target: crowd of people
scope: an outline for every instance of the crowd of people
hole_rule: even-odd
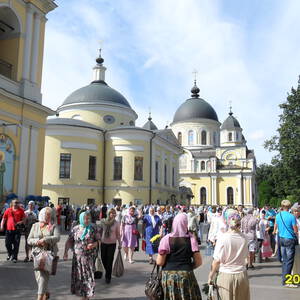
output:
[[[276,257],[282,264],[282,286],[294,288],[298,285],[286,282],[287,274],[300,274],[300,255],[299,246],[300,224],[300,206],[297,202],[291,207],[289,200],[283,200],[280,208],[276,209],[266,206],[262,208],[246,208],[241,205],[235,207],[189,206],[168,206],[151,205],[136,207],[132,204],[120,206],[106,205],[95,205],[78,207],[66,205],[55,206],[50,204],[45,207],[37,206],[34,201],[30,201],[25,208],[17,199],[13,199],[10,204],[5,206],[1,213],[1,231],[6,231],[5,244],[7,251],[7,260],[17,263],[21,236],[24,235],[26,256],[24,262],[32,261],[36,253],[43,249],[50,250],[56,257],[61,231],[68,234],[63,259],[67,260],[69,250],[73,251],[71,278],[71,293],[88,300],[95,294],[95,262],[99,252],[104,267],[106,284],[111,284],[114,255],[117,248],[124,251],[124,260],[133,265],[135,251],[143,250],[148,257],[150,264],[156,264],[162,267],[161,283],[165,300],[190,299],[194,300],[201,299],[201,292],[193,270],[201,266],[200,244],[212,250],[213,259],[208,278],[208,285],[216,289],[220,299],[250,299],[248,272],[255,268],[255,264]],[[48,288],[49,272],[34,270],[38,288],[38,300],[46,300],[51,296]]]

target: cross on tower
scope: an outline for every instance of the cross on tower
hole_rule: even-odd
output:
[[[192,73],[194,76],[194,80],[196,83],[198,71],[195,69],[194,70]]]

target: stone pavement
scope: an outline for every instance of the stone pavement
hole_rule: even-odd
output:
[[[20,261],[16,264],[6,261],[6,250],[3,236],[0,236],[0,300],[17,299],[23,300],[35,299],[36,289],[36,284],[33,273],[32,267],[32,263],[26,263],[22,262],[24,258],[24,237],[22,237],[19,257]],[[151,270],[152,266],[148,264],[148,260],[143,252],[139,252],[134,254],[136,263],[131,265],[126,262],[125,267],[126,270],[124,276],[120,278],[113,278],[111,284],[107,285],[103,279],[97,280],[96,287],[96,295],[94,299],[109,300],[145,300],[144,289],[144,284]],[[280,286],[281,265],[274,260],[268,263],[255,264],[256,269],[249,271],[249,275],[251,288],[251,299],[277,299],[298,300],[300,289],[288,289]],[[51,276],[49,285],[51,294],[51,299],[62,300],[80,299],[70,294],[70,284],[71,260],[59,262],[58,271],[56,276]],[[203,259],[203,265],[194,272],[201,287],[207,280],[208,273],[210,266],[211,258],[204,256],[204,249],[202,249]],[[61,241],[59,242],[60,256],[62,256],[66,235],[63,235]],[[203,300],[207,298],[202,292]]]

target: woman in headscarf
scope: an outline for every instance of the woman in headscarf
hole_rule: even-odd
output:
[[[79,225],[75,226],[71,231],[65,246],[64,256],[64,260],[68,260],[68,251],[71,247],[73,250],[72,270],[71,277],[71,293],[81,297],[84,300],[90,299],[94,295],[95,289],[95,281],[94,276],[96,255],[97,255],[98,242],[100,239],[100,232],[95,225],[91,223],[91,217],[90,212],[81,212],[79,219]]]
[[[121,234],[122,246],[125,252],[124,259],[125,260],[129,259],[129,263],[134,263],[133,259],[133,255],[135,247],[137,247],[139,233],[137,229],[138,220],[139,218],[135,214],[135,207],[133,206],[131,207],[130,207],[127,214],[122,218],[121,227]]]
[[[240,231],[241,225],[241,218],[237,211],[228,215],[227,222],[229,228],[227,232],[220,236],[216,243],[211,270],[209,274],[208,281],[209,284],[213,284],[216,273],[219,271],[217,278],[217,285],[221,299],[241,300],[239,299],[250,300],[250,294],[248,277],[246,269],[246,259],[248,255],[248,241],[245,235]]]
[[[153,254],[157,253],[157,246],[155,250],[155,248],[151,242],[150,243],[151,238],[158,234],[159,234],[161,225],[161,218],[157,215],[155,215],[155,212],[154,207],[150,207],[149,212],[149,214],[145,215],[143,219],[143,230],[142,228],[143,235],[145,239],[146,245],[146,250],[145,248],[146,254],[150,255],[149,256],[149,263],[153,265]]]
[[[28,245],[32,246],[32,253],[38,253],[42,250],[49,250],[53,253],[53,257],[57,255],[58,249],[57,244],[60,239],[60,233],[57,225],[51,223],[52,213],[52,209],[49,207],[44,207],[40,212],[38,217],[39,221],[32,225],[27,241]],[[38,285],[38,300],[45,300],[49,298],[50,294],[48,290],[48,285],[50,273],[43,271],[34,271],[36,280]]]
[[[116,242],[118,241],[119,250],[121,248],[120,229],[120,223],[115,220],[116,216],[116,209],[112,208],[108,210],[106,219],[101,219],[100,227],[102,231],[101,246],[101,257],[102,261],[105,271],[105,279],[108,284],[111,282],[111,278],[112,270],[114,255],[116,247]]]
[[[196,279],[193,270],[199,267],[202,263],[202,259],[197,240],[193,234],[188,233],[188,222],[187,215],[183,213],[179,213],[173,220],[172,228],[172,232],[163,237],[160,243],[158,251],[158,256],[156,261],[157,265],[162,266],[162,283],[164,298],[164,300],[201,300],[201,293]]]

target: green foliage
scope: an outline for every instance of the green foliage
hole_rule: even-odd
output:
[[[272,200],[274,204],[280,202],[280,199],[289,197],[293,202],[300,201],[300,118],[300,76],[297,89],[292,88],[290,94],[288,94],[286,102],[279,105],[283,112],[279,116],[279,128],[277,129],[278,135],[274,136],[265,142],[264,147],[270,151],[276,151],[276,155],[273,157],[271,165],[262,165],[261,176],[265,176],[258,179],[261,181],[266,180],[272,187]],[[262,184],[262,197],[266,197],[266,186]]]

